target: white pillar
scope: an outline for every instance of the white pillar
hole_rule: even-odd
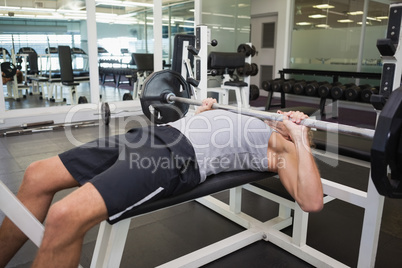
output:
[[[201,25],[202,23],[202,0],[194,0],[194,26]]]
[[[95,0],[86,0],[87,20],[87,28],[88,50],[89,63],[90,81],[91,103],[99,103],[100,99],[99,92],[99,82],[98,61],[97,36],[96,17],[96,13]]]
[[[162,0],[154,0],[153,14],[154,16],[154,25],[153,29],[154,35],[154,71],[159,71],[163,69],[162,60]]]
[[[364,48],[364,43],[366,31],[367,13],[368,13],[369,5],[369,0],[365,0],[364,2],[363,15],[362,20],[362,24],[360,40],[360,44],[358,53],[357,70],[355,71],[360,72],[361,72],[363,56]]]

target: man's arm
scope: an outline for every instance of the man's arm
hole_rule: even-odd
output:
[[[323,191],[319,172],[311,152],[308,134],[308,128],[298,124],[303,119],[307,117],[300,113],[291,113],[293,119],[289,120],[285,114],[285,120],[282,122],[275,123],[278,127],[273,128],[282,128],[283,131],[289,134],[290,139],[286,139],[281,133],[273,132],[268,144],[268,155],[270,164],[269,166],[270,170],[278,173],[281,181],[284,186],[304,211],[311,212],[320,211],[323,206]],[[272,127],[272,122],[268,124]]]

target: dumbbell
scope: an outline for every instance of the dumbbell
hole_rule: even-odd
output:
[[[379,91],[379,88],[377,87],[369,87],[371,88],[366,88],[362,89],[360,97],[363,102],[370,103],[370,99],[372,94],[378,95]]]
[[[356,85],[354,84],[344,84],[346,85],[341,85],[332,87],[331,90],[331,97],[336,100],[344,99],[345,97],[345,92],[348,87],[351,87]]]
[[[255,56],[256,52],[255,46],[253,44],[251,48],[250,45],[246,44],[240,44],[237,49],[237,52],[240,53],[244,53],[246,57],[252,56],[253,57]]]
[[[371,88],[371,86],[369,85],[363,85],[359,86],[353,85],[352,86],[347,88],[345,92],[345,98],[350,101],[355,101],[359,100],[361,93],[362,89],[367,88]]]
[[[249,63],[245,63],[243,67],[238,67],[236,70],[238,75],[241,76],[249,76],[251,74],[252,70],[252,68],[250,64]]]
[[[305,92],[307,96],[318,96],[318,90],[321,85],[326,84],[328,83],[326,82],[313,82],[306,85]]]
[[[266,80],[262,81],[261,85],[263,90],[267,91],[269,91],[267,92],[272,91],[272,85],[274,80],[270,79],[272,80]]]
[[[316,81],[311,81],[307,82],[303,80],[304,81],[300,81],[294,84],[293,89],[294,93],[298,95],[304,95],[305,93],[305,89],[308,84],[315,82]]]
[[[328,83],[321,85],[320,86],[318,89],[318,95],[322,98],[327,98],[331,97],[331,91],[332,87],[336,86],[340,86],[341,84],[340,82],[336,82],[334,83]]]
[[[283,83],[282,88],[283,92],[286,93],[293,93],[293,87],[296,81],[294,79],[291,79],[287,80]]]
[[[276,79],[266,80],[263,81],[261,85],[263,90],[268,91],[268,92],[274,90],[272,89],[272,85],[273,85],[275,81],[282,80],[279,78]]]
[[[281,92],[282,90],[282,88],[284,81],[283,79],[277,79],[279,80],[275,80],[272,85],[272,90],[275,92]]]

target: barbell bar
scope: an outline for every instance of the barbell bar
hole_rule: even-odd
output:
[[[301,125],[308,127],[335,133],[340,133],[364,138],[373,139],[375,130],[334,123],[311,119],[305,119],[301,121]],[[283,121],[283,115],[279,114],[243,108],[239,109],[233,106],[214,103],[212,106],[213,109],[221,109],[239,113],[246,115],[251,116],[265,120],[278,121]],[[175,96],[175,94],[170,92],[162,94],[161,99],[165,102],[171,104],[175,102],[185,103],[191,105],[202,106],[202,102],[197,100],[180,97]]]

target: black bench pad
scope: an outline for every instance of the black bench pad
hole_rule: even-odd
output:
[[[161,199],[143,204],[137,207],[125,215],[123,215],[124,218],[128,218],[171,206],[175,205],[219,192],[225,190],[274,176],[277,173],[267,172],[245,171],[234,171],[232,172],[220,173],[220,174],[209,176],[206,181],[190,191],[184,193],[179,195]],[[116,221],[107,221],[112,224]]]
[[[228,86],[241,87],[245,87],[249,85],[245,82],[241,81],[228,81],[224,83],[224,85]]]

